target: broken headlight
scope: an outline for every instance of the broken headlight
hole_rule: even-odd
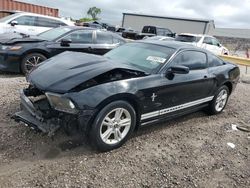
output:
[[[68,113],[75,114],[79,111],[77,110],[75,105],[74,104],[70,99],[66,98],[61,95],[56,94],[52,93],[46,93],[46,95],[51,106],[56,110]]]

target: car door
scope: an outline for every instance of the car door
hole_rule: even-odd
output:
[[[223,54],[222,51],[222,46],[217,39],[213,38],[212,39],[212,43],[214,46],[214,50],[216,55],[220,55]]]
[[[210,76],[208,72],[207,63],[207,54],[199,51],[191,50],[186,50],[178,53],[173,58],[166,66],[166,67],[161,70],[159,74],[146,77],[143,83],[149,87],[141,91],[144,95],[142,103],[144,110],[142,116],[142,121],[146,121],[152,118],[157,118],[163,116],[171,115],[177,111],[186,109],[203,103],[212,100],[213,96],[211,94],[213,89],[214,81]],[[188,74],[173,74],[168,71],[174,66],[185,66],[190,69]],[[172,74],[172,77],[169,77],[169,74]]]
[[[92,45],[92,49],[93,53],[100,55],[102,55],[106,53],[112,49],[120,45],[120,41],[114,39],[113,34],[114,33],[101,31],[96,31],[94,37],[95,35],[94,40],[95,40],[94,43],[96,43]]]
[[[34,35],[38,34],[36,30],[36,21],[37,17],[33,16],[21,16],[12,20],[7,24],[9,24],[9,28],[11,32],[12,32],[12,31],[26,34],[30,35]],[[16,21],[16,25],[12,26],[11,27],[11,22],[14,22],[12,21]]]
[[[210,37],[204,37],[203,43],[202,44],[202,48],[203,48],[215,54],[217,54],[217,51],[214,45],[212,39],[214,38]]]
[[[184,66],[189,68],[189,73],[185,74],[173,74],[171,78],[167,77],[164,82],[165,82],[165,87],[162,88],[157,95],[159,96],[159,100],[164,104],[164,109],[174,107],[181,105],[184,109],[186,107],[182,105],[186,105],[190,103],[195,105],[203,101],[208,101],[212,99],[211,92],[213,88],[213,79],[210,78],[207,67],[207,57],[206,53],[198,51],[192,50],[186,50],[178,53],[169,64],[163,72],[164,76],[174,66]],[[191,105],[187,107],[191,107]]]
[[[92,49],[93,41],[93,30],[75,30],[63,37],[53,44],[48,45],[47,48],[51,49],[53,51],[53,55],[55,55],[65,51],[71,51],[89,53],[93,53]],[[62,41],[64,40],[69,40],[72,42],[67,45],[62,45]]]

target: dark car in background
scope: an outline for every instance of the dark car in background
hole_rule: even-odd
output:
[[[159,27],[153,26],[144,26],[141,33],[134,31],[124,31],[122,35],[124,38],[128,38],[136,40],[139,40],[145,38],[145,37],[160,36],[175,37],[176,34],[171,31],[170,29],[166,28]]]
[[[30,36],[18,34],[15,34],[0,36],[0,71],[21,72],[25,74],[31,70],[35,66],[45,60],[62,52],[67,51],[72,51],[88,53],[102,55],[114,48],[126,42],[122,37],[115,33],[92,28],[72,26],[64,26],[66,27],[61,27],[50,30],[36,36]]]
[[[14,117],[17,121],[21,121],[34,128],[52,135],[58,128],[64,128],[69,131],[77,128],[88,134],[93,146],[102,151],[106,151],[120,147],[137,127],[158,122],[206,108],[210,114],[217,114],[222,112],[239,79],[239,70],[238,66],[224,61],[207,51],[184,43],[172,41],[143,41],[128,43],[110,51],[103,56],[72,52],[65,52],[37,66],[28,77],[29,87],[21,91],[21,101],[22,111],[16,113]]]

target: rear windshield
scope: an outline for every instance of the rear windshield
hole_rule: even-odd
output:
[[[201,37],[186,35],[178,35],[175,40],[177,41],[186,42],[200,42],[198,41],[202,38]]]
[[[11,19],[16,17],[18,14],[12,14],[7,16],[6,16],[0,19],[0,21],[1,23],[11,20]]]

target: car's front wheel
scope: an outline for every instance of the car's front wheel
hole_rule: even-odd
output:
[[[95,119],[90,131],[90,137],[92,144],[97,150],[102,151],[108,151],[119,147],[124,144],[134,130],[136,123],[136,114],[134,109],[128,102],[122,101],[116,101],[109,104],[100,111]]]
[[[217,114],[221,113],[224,109],[227,103],[229,95],[229,91],[228,87],[224,85],[225,86],[220,87],[216,93],[216,94],[211,102],[209,106],[209,113],[212,114]]]
[[[43,61],[47,59],[43,54],[39,53],[31,53],[27,55],[23,58],[21,65],[21,70],[23,74],[26,74],[30,72],[33,68],[33,67],[37,65]]]

